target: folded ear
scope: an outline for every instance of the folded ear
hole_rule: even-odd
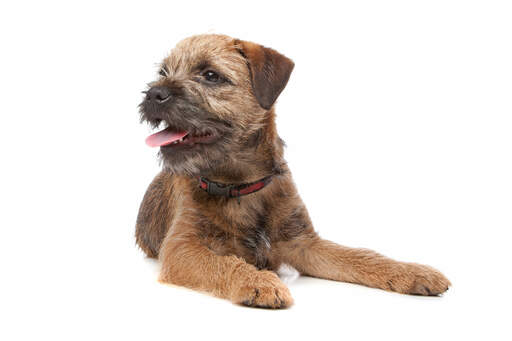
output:
[[[251,76],[252,85],[255,96],[262,108],[266,109],[270,109],[288,82],[290,75],[294,67],[293,61],[274,50],[251,42],[235,40],[235,44],[239,51],[247,60]]]

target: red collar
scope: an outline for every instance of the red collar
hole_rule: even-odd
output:
[[[199,177],[199,187],[207,192],[208,194],[213,195],[231,197],[238,197],[242,196],[259,191],[260,190],[270,183],[272,179],[272,175],[266,177],[255,182],[235,185],[236,184],[224,184],[211,181],[203,177]]]

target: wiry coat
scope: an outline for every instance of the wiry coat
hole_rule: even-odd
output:
[[[136,241],[148,256],[161,259],[162,265],[160,280],[201,290],[251,306],[278,308],[290,306],[293,301],[288,290],[273,271],[283,263],[293,266],[302,274],[365,285],[404,293],[436,295],[448,289],[449,281],[438,271],[423,265],[394,261],[369,250],[348,248],[320,239],[314,230],[306,209],[297,192],[283,156],[283,143],[277,134],[273,104],[285,86],[293,68],[293,62],[275,51],[256,44],[218,35],[200,35],[180,42],[162,65],[164,76],[152,84],[173,89],[173,102],[161,106],[145,100],[141,105],[142,119],[156,126],[163,120],[173,127],[190,131],[209,131],[218,137],[215,143],[196,146],[188,150],[178,151],[163,147],[161,153],[164,169],[152,182],[142,202],[136,226]],[[198,187],[198,175],[223,183],[249,183],[273,174],[272,182],[261,190],[238,199],[210,195]],[[204,82],[201,75],[204,69],[214,69],[222,75],[224,81],[216,85]]]

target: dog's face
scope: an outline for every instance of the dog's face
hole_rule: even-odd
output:
[[[155,127],[161,126],[165,129],[148,137],[146,141],[148,145],[159,148],[165,167],[175,173],[198,175],[215,168],[246,148],[247,142],[265,126],[269,111],[286,84],[294,65],[291,60],[272,50],[253,43],[237,40],[223,35],[201,35],[188,38],[178,43],[161,65],[158,79],[152,83],[146,93],[146,97],[140,105],[141,118]]]

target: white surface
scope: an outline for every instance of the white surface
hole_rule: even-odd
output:
[[[136,5],[126,2],[49,3],[35,2],[3,2],[0,6],[0,80],[2,120],[0,127],[1,160],[0,331],[1,340],[191,340],[257,340],[284,337],[348,340],[510,339],[510,231],[512,227],[512,123],[511,2],[501,1],[396,1],[320,2],[283,5],[279,2],[147,2]],[[134,221],[145,189],[158,170],[155,153],[142,143],[150,129],[138,124],[137,108],[144,85],[156,75],[157,63],[180,38],[203,31],[224,33],[270,46],[293,58],[297,66],[277,106],[279,132],[288,144],[286,154],[300,192],[321,235],[345,245],[371,248],[397,259],[426,263],[441,269],[453,283],[453,288],[442,298],[404,296],[359,286],[300,277],[289,286],[297,304],[285,312],[249,309],[198,293],[157,283],[158,264],[145,259],[134,245]]]

